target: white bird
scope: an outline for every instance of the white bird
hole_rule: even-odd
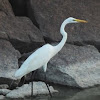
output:
[[[67,38],[67,34],[64,29],[66,25],[66,24],[73,23],[77,23],[81,22],[84,23],[88,22],[84,20],[80,20],[72,17],[70,17],[65,20],[64,21],[61,26],[60,30],[60,34],[61,33],[63,37],[61,41],[58,45],[54,46],[50,45],[51,44],[46,44],[38,49],[26,59],[19,69],[16,71],[15,76],[16,79],[20,79],[25,75],[35,70],[41,68],[39,67],[43,67],[45,73],[47,69],[47,65],[50,59],[56,55],[62,48],[66,42]]]

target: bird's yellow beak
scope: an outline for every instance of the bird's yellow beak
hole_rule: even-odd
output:
[[[75,19],[75,21],[82,23],[87,23],[87,21],[85,20]]]

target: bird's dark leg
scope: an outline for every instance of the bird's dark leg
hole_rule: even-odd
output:
[[[52,97],[52,95],[50,91],[49,86],[47,83],[46,76],[46,71],[45,74],[45,83],[49,92],[50,97]]]
[[[36,72],[37,71],[32,71],[31,80],[32,80],[31,85],[31,97],[33,97],[33,83]]]
[[[32,71],[31,80],[32,80],[31,85],[31,97],[33,97],[33,77],[34,71]]]
[[[23,84],[24,86],[25,80],[25,76],[23,76],[18,84],[18,87],[22,86]]]
[[[24,75],[22,85],[24,85],[25,81],[25,77]]]

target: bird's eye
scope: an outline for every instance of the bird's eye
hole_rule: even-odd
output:
[[[74,18],[73,21],[76,21]]]

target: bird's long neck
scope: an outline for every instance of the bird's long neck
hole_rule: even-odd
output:
[[[65,20],[62,24],[60,30],[61,33],[63,37],[61,41],[58,45],[55,46],[55,53],[58,53],[62,48],[66,42],[67,38],[67,32],[65,32],[65,29],[64,31],[66,24],[67,24],[69,23]]]

